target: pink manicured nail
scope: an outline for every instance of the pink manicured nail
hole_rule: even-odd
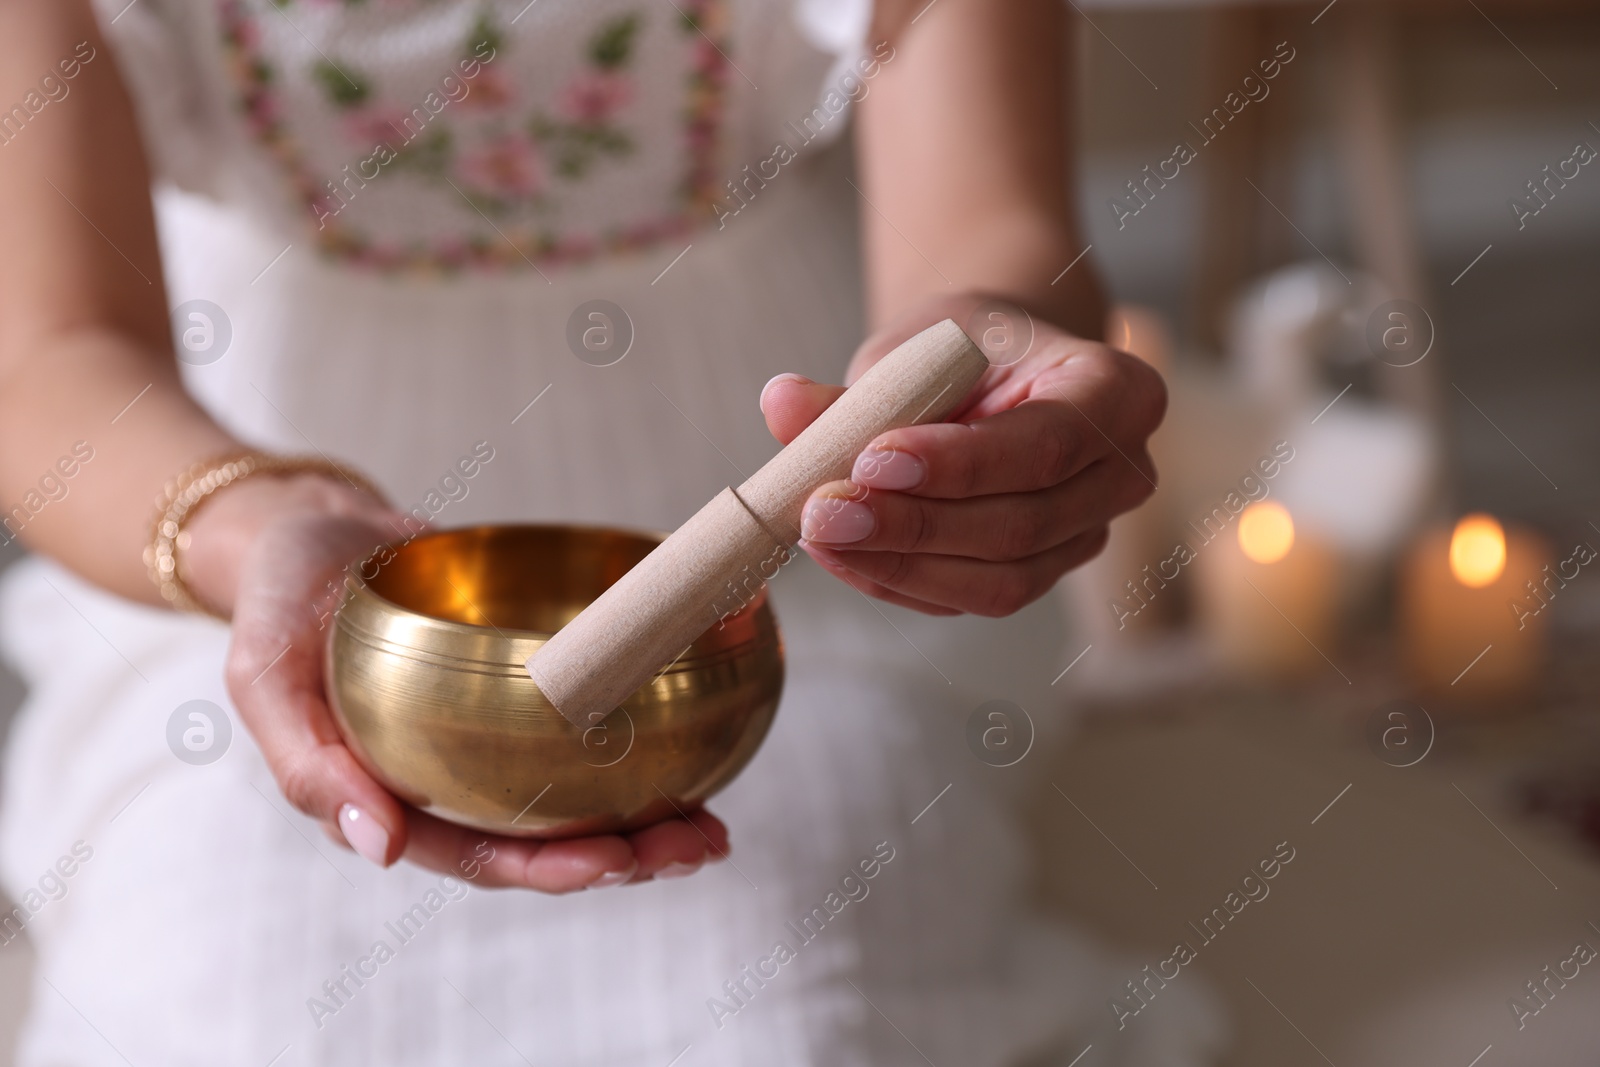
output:
[[[838,497],[826,497],[807,506],[802,518],[802,535],[805,540],[827,544],[848,544],[861,541],[873,532],[876,520],[872,509],[862,503]]]
[[[887,490],[906,490],[916,488],[927,478],[927,466],[921,458],[908,452],[890,449],[868,449],[857,456],[850,479],[857,484]]]
[[[654,878],[658,879],[672,879],[685,877],[694,873],[700,869],[701,863],[692,864],[681,862],[673,862],[662,867],[655,873]]]
[[[589,885],[587,889],[601,889],[624,884],[634,876],[639,866],[636,859],[625,870],[606,872]]]
[[[346,840],[360,856],[381,867],[387,866],[386,859],[389,842],[389,834],[372,816],[352,804],[346,804],[339,810],[338,819],[340,828]]]
[[[766,393],[777,382],[788,380],[804,385],[814,384],[811,380],[801,375],[790,372],[785,372],[777,375],[770,379],[763,387],[760,395],[763,400]]]

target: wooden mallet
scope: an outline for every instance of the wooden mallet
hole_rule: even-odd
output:
[[[551,638],[526,662],[527,670],[547,699],[576,727],[592,727],[680,655],[700,635],[736,608],[787,560],[800,536],[802,506],[815,488],[848,476],[859,453],[879,435],[891,429],[946,419],[990,365],[984,355],[953,320],[947,319],[907,340],[879,361],[784,449],[737,489],[726,488]]]

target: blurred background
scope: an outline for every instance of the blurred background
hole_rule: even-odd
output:
[[[1157,963],[1281,841],[1296,851],[1266,900],[1247,910],[1183,972],[1203,975],[1234,1016],[1233,1064],[1567,1064],[1600,1044],[1600,969],[1572,962],[1577,945],[1600,947],[1600,680],[1594,667],[1600,627],[1600,360],[1600,8],[1573,0],[1346,0],[1248,5],[1069,2],[1080,54],[1081,207],[1093,252],[1118,303],[1107,339],[1159,365],[1171,381],[1172,411],[1154,446],[1163,479],[1152,501],[1117,524],[1109,551],[1059,590],[1075,622],[1056,687],[1080,714],[1071,745],[1046,757],[1058,789],[1033,799],[1043,903]],[[0,946],[0,1064],[7,1055],[31,957],[24,937]],[[0,713],[8,719],[23,694],[0,670]]]
[[[1600,148],[1600,14],[1592,4],[1455,0],[1373,3],[1077,7],[1086,72],[1082,205],[1094,250],[1125,310],[1107,335],[1167,370],[1173,406],[1155,448],[1163,480],[1149,505],[1116,524],[1109,552],[1062,587],[1080,627],[1060,662],[1085,724],[1051,770],[1074,803],[1044,793],[1035,808],[1051,905],[1159,962],[1216,905],[1273,843],[1289,840],[1297,859],[1194,963],[1234,1014],[1233,1064],[1559,1064],[1586,1061],[1600,1045],[1600,979],[1567,962],[1579,944],[1600,947],[1600,733],[1596,717],[1600,581],[1577,562],[1600,546],[1594,405],[1600,398],[1600,172],[1575,162]],[[1268,83],[1244,81],[1280,44],[1294,52]],[[1269,480],[1254,466],[1281,441],[1294,453]],[[1195,152],[1171,179],[1176,143]]]

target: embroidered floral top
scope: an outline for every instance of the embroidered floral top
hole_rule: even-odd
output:
[[[853,15],[841,21],[838,0],[261,0],[146,0],[104,20],[124,60],[160,174],[223,199],[240,198],[341,262],[385,271],[548,270],[677,238],[719,215],[744,167],[767,159],[787,127],[813,114],[829,71],[858,50],[867,6],[852,0]],[[104,0],[101,13],[126,1]]]

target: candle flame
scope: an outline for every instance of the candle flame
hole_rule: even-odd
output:
[[[1481,588],[1496,582],[1504,572],[1506,564],[1506,542],[1501,524],[1491,516],[1484,514],[1472,514],[1462,518],[1453,531],[1449,552],[1449,564],[1451,572],[1458,581],[1470,588]]]
[[[1238,534],[1240,547],[1246,556],[1256,563],[1271,564],[1283,559],[1293,546],[1295,535],[1292,517],[1284,507],[1275,502],[1259,502],[1249,505],[1240,516]]]

